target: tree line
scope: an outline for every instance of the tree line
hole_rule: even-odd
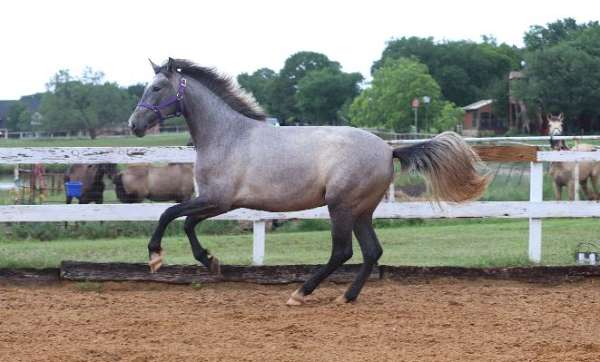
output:
[[[573,19],[567,18],[544,25],[533,25],[524,35],[524,48],[499,43],[493,36],[483,36],[481,41],[437,41],[433,38],[403,37],[389,40],[379,59],[374,60],[371,69],[371,81],[366,82],[361,74],[344,72],[341,64],[321,53],[304,51],[289,55],[280,71],[265,68],[237,75],[237,82],[255,97],[268,114],[279,119],[282,124],[349,125],[387,129],[402,132],[413,130],[414,121],[411,101],[417,97],[421,102],[419,130],[433,132],[454,129],[462,120],[464,112],[461,107],[482,99],[493,99],[496,117],[507,119],[509,96],[516,97],[526,103],[529,116],[535,123],[531,130],[542,130],[543,115],[552,112],[562,112],[566,114],[571,131],[599,129],[600,103],[600,27],[598,22],[578,23]],[[125,88],[105,80],[102,73],[87,69],[78,78],[63,70],[53,76],[41,97],[40,118],[33,120],[23,100],[9,109],[7,128],[14,130],[86,130],[93,138],[98,129],[123,124],[144,90],[144,85],[140,84]],[[509,84],[508,73],[519,70],[522,77]]]

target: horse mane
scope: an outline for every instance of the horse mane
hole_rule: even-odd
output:
[[[240,88],[230,77],[220,74],[213,68],[202,67],[188,60],[182,59],[172,59],[171,64],[171,68],[200,82],[221,99],[234,110],[249,118],[261,121],[266,120],[266,115],[264,111],[258,104],[252,95]],[[164,64],[162,68],[167,68]]]

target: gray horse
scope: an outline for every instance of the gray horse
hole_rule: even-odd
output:
[[[143,137],[146,130],[165,118],[180,114],[185,117],[197,152],[195,175],[199,193],[196,198],[168,208],[162,215],[148,245],[151,271],[155,272],[162,264],[161,240],[167,225],[176,218],[187,216],[184,226],[195,258],[213,272],[219,272],[218,261],[201,246],[195,233],[195,226],[201,221],[238,208],[245,208],[278,212],[302,210],[327,205],[332,223],[332,252],[328,262],[291,295],[288,304],[299,305],[329,275],[352,256],[352,231],[358,240],[364,261],[350,288],[336,301],[347,302],[355,300],[383,251],[372,225],[372,215],[393,178],[393,158],[398,158],[403,169],[421,172],[428,176],[433,196],[437,199],[461,202],[479,197],[485,189],[489,178],[478,174],[476,167],[479,159],[472,149],[455,133],[444,133],[428,141],[405,147],[393,149],[378,137],[368,132],[349,127],[270,127],[264,122],[265,115],[252,98],[243,93],[229,78],[220,75],[212,69],[201,67],[189,61],[170,58],[164,65],[158,66],[151,62],[155,75],[129,119],[129,126],[137,136]]]

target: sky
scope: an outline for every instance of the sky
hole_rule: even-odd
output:
[[[437,40],[481,40],[481,35],[492,35],[500,42],[522,46],[522,37],[531,25],[543,25],[569,16],[581,23],[600,19],[600,2],[576,0],[564,1],[515,1],[511,0],[479,1],[456,0],[452,1],[311,0],[281,1],[258,0],[246,1],[222,0],[204,1],[104,0],[66,1],[3,0],[0,4],[0,100],[17,99],[24,95],[45,91],[45,84],[59,69],[69,69],[73,75],[79,75],[85,66],[105,73],[106,80],[116,82],[123,86],[151,81],[152,72],[147,59],[162,63],[167,57],[186,58],[205,66],[214,66],[221,72],[232,76],[264,67],[279,71],[287,57],[298,51],[314,51],[323,53],[333,60],[340,62],[344,71],[361,73],[368,78],[371,64],[379,58],[389,40],[406,36],[433,37]]]

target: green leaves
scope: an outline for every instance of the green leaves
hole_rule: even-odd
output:
[[[547,25],[547,27],[535,26],[526,34],[525,39],[530,51],[525,55],[526,65],[525,72],[526,78],[515,84],[514,89],[516,95],[532,106],[545,113],[550,112],[565,113],[568,127],[570,132],[578,132],[586,121],[590,121],[600,113],[600,27],[598,23],[576,24],[573,19],[564,19]]]
[[[404,58],[395,60],[391,59],[387,60],[383,66],[375,72],[371,87],[364,90],[354,101],[350,107],[350,116],[353,123],[360,126],[392,129],[399,132],[407,132],[414,123],[414,117],[411,105],[412,99],[417,98],[421,100],[425,96],[432,98],[427,110],[427,116],[431,119],[435,119],[443,106],[441,98],[441,90],[439,86],[429,73],[427,67],[415,60]],[[422,123],[419,128],[424,128]]]
[[[41,128],[50,131],[70,131],[85,130],[89,132],[91,138],[95,138],[99,129],[125,123],[136,102],[136,96],[126,89],[122,89],[115,83],[103,82],[103,73],[95,72],[88,68],[79,80],[73,77],[66,71],[59,71],[48,84],[49,91],[42,98],[41,112],[43,116]],[[138,87],[130,90],[139,91]]]
[[[358,83],[363,80],[359,73],[343,73],[339,63],[331,60],[324,54],[306,51],[302,51],[292,55],[286,60],[283,68],[277,73],[270,69],[264,67],[251,74],[243,73],[237,77],[238,84],[253,94],[256,99],[269,113],[284,122],[300,121],[304,123],[317,124],[340,124],[340,113],[359,92]]]

